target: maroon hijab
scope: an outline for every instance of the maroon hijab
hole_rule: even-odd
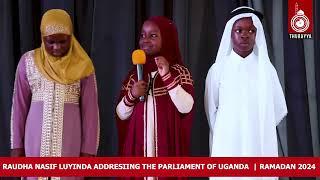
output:
[[[156,55],[157,56],[162,56],[166,58],[170,65],[178,64],[183,65],[181,56],[179,48],[178,35],[176,27],[174,23],[170,20],[162,16],[153,16],[155,17],[151,17],[146,21],[149,21],[157,25],[160,30],[162,43],[160,52]],[[157,67],[155,63],[154,58],[155,56],[147,56],[147,60],[145,65],[144,66],[144,71],[145,73],[149,73],[157,70]]]

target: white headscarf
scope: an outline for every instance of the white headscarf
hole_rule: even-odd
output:
[[[210,86],[212,83],[216,83],[224,76],[223,73],[228,71],[224,71],[226,61],[232,50],[232,46],[231,33],[234,23],[241,18],[250,17],[252,18],[253,24],[257,29],[256,34],[255,43],[253,51],[258,58],[258,80],[257,84],[259,113],[258,113],[260,124],[261,143],[263,143],[265,137],[268,131],[273,129],[266,128],[271,121],[274,127],[280,123],[280,122],[287,113],[287,108],[283,92],[276,72],[269,59],[263,27],[258,17],[252,13],[243,13],[233,17],[227,22],[218,51],[215,63],[209,70],[206,82],[206,86]],[[211,130],[212,131],[215,122],[216,114],[211,112],[215,109],[208,109],[208,107],[218,108],[219,101],[218,97],[213,98],[213,95],[208,92],[208,88],[206,87],[205,98],[205,107]],[[251,97],[237,97],[240,99],[234,99],[234,102],[239,102]],[[228,93],[237,93],[233,91],[228,91]],[[212,138],[212,132],[210,132],[210,139]],[[251,107],[243,107],[247,109]],[[210,148],[212,142],[210,141]]]
[[[267,76],[270,76],[269,69],[270,71],[270,66],[273,67],[271,63],[269,58],[264,31],[260,20],[255,14],[251,13],[244,13],[235,16],[230,19],[227,23],[221,40],[215,63],[219,64],[223,64],[223,60],[225,60],[227,56],[231,54],[232,48],[231,32],[234,23],[241,18],[250,17],[252,18],[253,24],[257,28],[256,34],[255,43],[253,51],[258,57],[259,71],[259,79],[258,83],[259,93],[259,99],[260,111],[261,118],[267,116],[264,116],[266,109],[267,104],[274,104],[272,96],[272,90],[273,84],[269,84]],[[281,115],[275,114],[276,124],[280,122],[287,112]],[[281,102],[281,106],[285,107],[285,111],[287,111],[285,101]],[[280,92],[276,93],[276,95],[283,95],[282,88]],[[285,99],[281,97],[280,99]],[[275,111],[270,111],[271,113]]]

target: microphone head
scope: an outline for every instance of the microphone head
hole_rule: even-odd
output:
[[[136,49],[138,50],[133,51],[132,56],[132,61],[134,65],[139,64],[145,64],[146,62],[146,56],[144,51],[140,49]]]

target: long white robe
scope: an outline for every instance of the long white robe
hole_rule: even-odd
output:
[[[232,157],[244,157],[252,156],[264,157],[269,156],[278,157],[276,127],[287,113],[287,109],[284,96],[276,71],[270,61],[268,54],[264,32],[261,21],[255,14],[249,12],[239,14],[234,16],[227,22],[220,44],[215,63],[210,69],[207,76],[206,81],[204,104],[207,117],[210,129],[210,156],[215,157],[219,156]],[[231,33],[233,25],[236,21],[245,17],[251,17],[256,30],[255,43],[252,53],[245,58],[241,57],[232,50],[233,48],[231,37]],[[219,178],[211,177],[210,180],[215,179],[277,179],[276,177],[262,178],[264,177],[245,178],[235,177]],[[240,10],[246,7],[240,7]]]
[[[209,122],[210,130],[210,155],[213,157],[231,157],[278,156],[276,126],[279,121],[276,117],[283,117],[286,113],[286,109],[285,102],[281,87],[275,70],[271,64],[264,69],[270,74],[266,78],[270,81],[272,93],[274,98],[271,102],[281,102],[274,104],[274,112],[270,115],[282,114],[272,118],[259,118],[259,93],[258,72],[259,68],[258,59],[254,52],[245,58],[241,57],[233,51],[226,58],[223,66],[214,64],[210,69],[206,80],[205,103],[205,108]],[[233,179],[235,178],[222,178],[225,179]],[[260,178],[252,178],[255,179],[262,179]],[[236,179],[240,179],[238,176]],[[249,179],[248,177],[243,179]]]
[[[256,55],[252,53],[244,59],[232,51],[225,64],[223,69],[219,69],[214,66],[210,69],[206,83],[207,90],[204,98],[210,100],[204,105],[210,121],[210,126],[212,133],[211,156],[229,156],[233,157],[242,156],[278,156],[276,129],[276,122],[260,122],[259,120],[258,87],[258,60]],[[275,71],[270,66],[270,78],[275,82],[277,82],[277,76]],[[215,99],[212,101],[209,99]]]

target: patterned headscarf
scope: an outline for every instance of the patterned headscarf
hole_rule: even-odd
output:
[[[50,9],[43,15],[40,28],[41,32],[42,42],[41,47],[35,50],[35,63],[43,75],[50,80],[54,81],[61,84],[71,84],[83,78],[88,76],[94,72],[94,67],[90,58],[73,35],[73,26],[70,17],[66,11],[59,9]],[[65,56],[61,57],[55,57],[50,55],[45,49],[43,41],[43,37],[52,35],[54,34],[62,34],[71,35],[71,39],[70,48],[68,52]]]

